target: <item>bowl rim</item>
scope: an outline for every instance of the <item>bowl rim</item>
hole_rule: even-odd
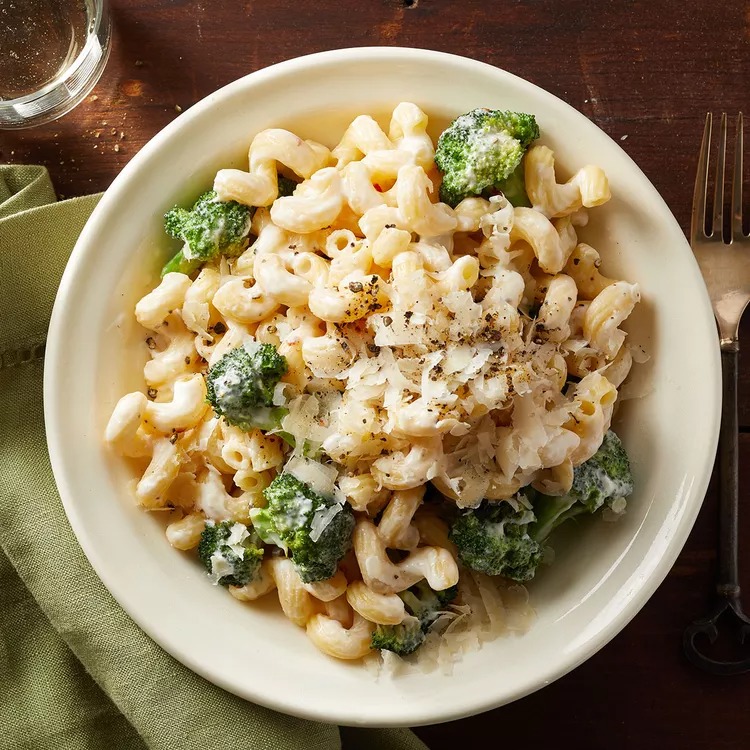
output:
[[[192,120],[237,90],[297,71],[364,58],[369,61],[396,60],[446,63],[469,72],[482,71],[532,90],[601,132],[629,163],[630,167],[651,187],[659,211],[678,233],[689,250],[680,226],[664,200],[639,167],[616,142],[578,110],[541,87],[496,66],[459,55],[419,48],[369,46],[330,50],[294,58],[260,69],[227,84],[203,98],[153,136],[113,180],[86,223],[72,252],[59,285],[50,321],[45,359],[43,393],[46,436],[52,469],[65,512],[77,539],[98,577],[125,612],[152,639],[168,653],[196,673],[228,691],[257,704],[305,719],[357,726],[412,726],[449,721],[477,714],[522,698],[560,678],[584,662],[616,636],[640,611],[666,577],[682,549],[694,525],[710,480],[719,431],[721,399],[721,374],[718,341],[714,353],[707,354],[709,375],[707,391],[712,394],[715,405],[706,432],[711,450],[707,452],[702,466],[693,469],[696,480],[689,489],[689,502],[661,558],[626,605],[589,641],[570,652],[553,667],[522,682],[506,700],[491,694],[469,706],[462,704],[452,709],[443,707],[439,716],[424,710],[391,721],[388,716],[358,718],[358,710],[350,710],[345,715],[317,706],[309,707],[286,699],[284,693],[269,695],[261,691],[239,691],[237,685],[198,662],[191,652],[179,649],[137,606],[135,597],[108,568],[96,545],[88,535],[76,504],[68,470],[59,452],[64,433],[55,399],[61,362],[65,351],[65,319],[76,277],[92,237],[100,230],[110,212],[117,207],[119,191],[161,147]],[[702,302],[703,312],[713,320],[712,308],[706,291]],[[699,277],[700,273],[695,263],[694,274]]]

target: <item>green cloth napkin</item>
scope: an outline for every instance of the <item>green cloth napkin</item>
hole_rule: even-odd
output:
[[[44,342],[55,293],[68,256],[99,195],[57,202],[47,171],[41,166],[0,166],[0,392],[3,401],[0,420],[0,749],[5,750],[143,750],[239,750],[248,749],[311,750],[358,749],[367,750],[425,750],[425,746],[408,730],[342,728],[293,718],[242,700],[209,683],[174,660],[144,634],[111,597],[90,566],[72,533],[55,487],[45,443],[42,400]]]

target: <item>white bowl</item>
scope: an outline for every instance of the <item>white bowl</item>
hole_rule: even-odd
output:
[[[236,81],[199,102],[150,141],[113,182],[84,229],[63,277],[52,316],[46,359],[44,398],[49,450],[58,487],[72,527],[100,579],[143,630],[178,660],[213,682],[252,701],[299,716],[352,725],[413,725],[451,720],[505,704],[550,683],[588,658],[616,635],[641,608],[669,571],[690,532],[707,486],[717,441],[720,406],[720,370],[713,317],[701,277],[681,230],[657,191],[617,144],[573,108],[528,82],[485,64],[437,52],[392,48],[366,48],[327,52],[282,63]],[[526,111],[538,116],[543,142],[553,148],[563,169],[598,163],[608,172],[614,199],[594,213],[583,237],[602,252],[605,272],[641,283],[643,301],[630,321],[631,339],[643,345],[652,358],[635,369],[634,380],[648,395],[623,403],[616,425],[632,457],[637,485],[626,515],[617,524],[594,522],[581,526],[575,550],[558,543],[557,559],[529,588],[539,619],[525,636],[499,639],[462,658],[450,676],[437,673],[376,681],[367,669],[323,656],[269,601],[256,606],[243,605],[207,582],[200,565],[168,546],[159,521],[136,507],[127,489],[132,477],[127,464],[104,448],[101,434],[118,396],[141,387],[143,355],[132,346],[142,338],[132,316],[134,302],[153,285],[170,246],[162,231],[162,213],[210,185],[218,167],[244,166],[250,139],[260,129],[279,125],[332,146],[356,113],[384,115],[400,101],[414,101],[431,116],[433,136],[454,116],[478,106]]]

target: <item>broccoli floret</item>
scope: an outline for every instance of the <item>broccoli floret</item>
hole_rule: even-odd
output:
[[[203,263],[201,259],[194,259],[190,260],[186,259],[182,249],[169,260],[162,269],[161,274],[162,277],[169,273],[175,272],[190,275],[200,268]]]
[[[531,203],[526,192],[524,176],[524,165],[522,161],[511,175],[505,180],[495,186],[514,207],[531,207]]]
[[[291,196],[298,185],[298,183],[289,178],[279,175],[278,178],[278,197],[286,197]]]
[[[563,523],[579,515],[595,513],[605,505],[620,513],[624,508],[625,500],[633,491],[633,480],[627,454],[616,433],[608,431],[599,449],[590,459],[574,469],[574,477],[571,489],[566,495],[555,497],[545,495],[527,488],[516,495],[514,503],[483,503],[476,509],[459,516],[452,526],[450,537],[458,547],[460,560],[467,566],[490,575],[501,575],[519,581],[526,581],[533,578],[542,556],[542,549],[550,534]]]
[[[517,493],[513,502],[484,502],[477,508],[458,516],[451,528],[450,537],[458,549],[461,562],[470,568],[491,575],[500,575],[520,581],[531,579],[542,556],[542,545],[528,534],[529,525],[536,519],[530,502],[533,493],[530,489]]]
[[[537,492],[537,499],[534,503],[534,511],[537,518],[530,528],[529,533],[535,538],[542,540],[546,539],[553,529],[570,519],[583,514],[592,514],[605,506],[619,512],[624,510],[627,497],[633,492],[634,484],[628,456],[618,436],[611,430],[606,433],[598,450],[591,458],[574,469],[574,479],[570,490],[566,495],[559,497],[546,496]]]
[[[226,521],[217,524],[208,520],[202,533],[198,549],[199,557],[215,584],[241,586],[251,581],[258,573],[264,552],[256,535],[250,532],[245,525]]]
[[[278,545],[290,556],[302,581],[306,583],[328,579],[335,574],[340,560],[350,548],[355,519],[348,505],[341,505],[333,499],[319,494],[290,473],[281,472],[263,492],[268,505],[264,508],[253,508],[250,513],[253,525],[260,537],[266,542]],[[322,532],[313,528],[328,520]]]
[[[378,625],[372,635],[370,646],[374,649],[391,651],[399,655],[407,655],[413,652],[422,645],[426,637],[418,618],[413,616],[408,616],[401,623],[394,625]]]
[[[372,648],[392,651],[400,655],[405,655],[413,652],[424,642],[426,633],[439,615],[457,595],[457,585],[442,591],[433,591],[425,581],[421,582],[399,594],[408,613],[408,618],[396,625],[378,625],[373,633],[371,642]]]
[[[627,498],[633,491],[634,485],[628,456],[618,436],[611,430],[605,434],[600,447],[592,457],[574,470],[574,480],[569,494],[586,507],[589,512],[594,513],[605,503],[611,506],[614,501],[620,498]]]
[[[456,598],[458,591],[457,585],[441,591],[436,591],[430,588],[427,582],[423,580],[405,591],[399,594],[410,614],[417,617],[424,631],[428,629],[437,618],[440,613]]]
[[[440,195],[442,201],[454,207],[466,197],[481,194],[489,188],[502,189],[502,184],[511,177],[520,164],[523,156],[530,143],[539,137],[539,128],[533,115],[485,109],[476,109],[457,118],[439,137],[435,157],[436,164],[443,176]],[[508,188],[511,195],[518,194],[517,186],[513,191]]]
[[[257,428],[264,430],[277,429],[288,410],[281,407],[273,407],[274,388],[289,367],[286,360],[273,345],[252,343],[230,350],[214,365],[210,368],[206,376],[207,398],[217,415],[222,416],[229,423],[247,431]]]
[[[184,241],[184,247],[162,268],[162,276],[171,271],[193,273],[200,265],[221,255],[237,256],[247,247],[253,209],[233,201],[219,201],[214,191],[209,191],[201,195],[190,210],[176,207],[165,214],[164,221],[165,230],[170,236]]]

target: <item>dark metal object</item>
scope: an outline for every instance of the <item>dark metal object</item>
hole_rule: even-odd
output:
[[[750,619],[742,610],[738,577],[738,472],[737,371],[739,347],[736,341],[722,346],[723,405],[719,447],[720,455],[720,530],[719,567],[716,593],[718,601],[715,610],[707,617],[696,621],[686,628],[683,637],[683,649],[688,659],[697,666],[713,674],[722,675],[738,674],[750,671],[750,655],[735,661],[719,661],[704,654],[700,649],[701,636],[706,636],[712,645],[719,636],[718,623],[725,611],[734,621],[735,635],[740,645],[750,644]]]
[[[688,660],[711,674],[732,675],[750,671],[750,653],[737,660],[720,660],[708,656],[699,649],[704,636],[713,644],[719,636],[718,621],[726,613],[740,646],[750,645],[750,620],[742,610],[738,574],[738,439],[737,380],[739,345],[739,322],[750,298],[750,248],[742,224],[743,160],[743,122],[741,112],[737,119],[732,180],[731,213],[724,222],[724,186],[727,134],[727,116],[722,114],[713,201],[713,216],[707,221],[706,211],[712,119],[710,112],[706,120],[695,185],[691,229],[691,244],[708,289],[719,329],[722,365],[723,399],[719,445],[720,465],[720,515],[719,566],[716,590],[717,602],[713,613],[687,627],[683,636],[683,648]]]

